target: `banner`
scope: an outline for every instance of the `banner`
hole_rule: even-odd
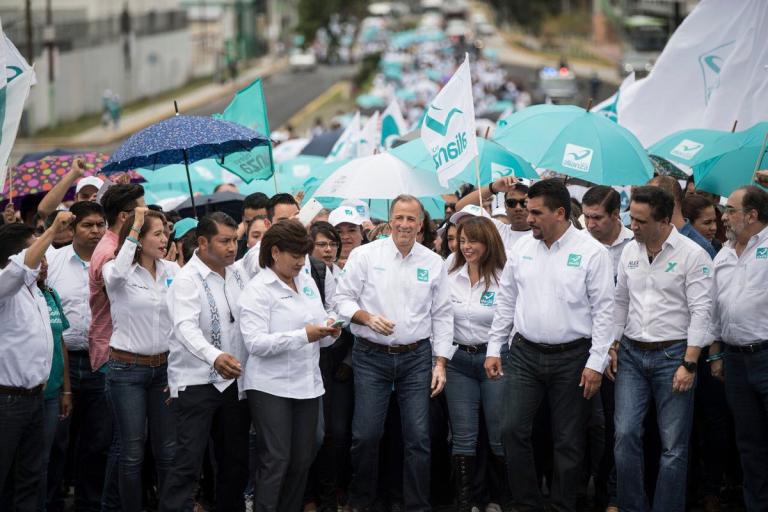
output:
[[[0,72],[0,188],[2,191],[7,175],[7,164],[14,144],[25,103],[32,85],[36,83],[35,73],[10,40],[4,33],[0,22],[0,65],[3,72]],[[11,196],[14,191],[10,190]]]
[[[407,130],[407,126],[403,116],[397,99],[393,99],[381,115],[381,137],[380,146],[386,149],[390,149],[394,140],[405,134]]]
[[[266,103],[261,79],[257,79],[245,88],[237,92],[232,100],[223,113],[213,116],[243,125],[269,138],[270,134]],[[272,178],[274,174],[274,163],[272,155],[272,148],[271,144],[256,147],[251,150],[227,155],[220,164],[224,168],[242,179],[246,184],[254,180],[266,180]]]
[[[432,101],[428,108],[421,127],[420,135],[428,151],[432,156],[434,165],[441,185],[446,186],[449,179],[462,172],[472,159],[478,155],[473,98],[468,54],[464,61],[453,76]]]
[[[358,157],[369,156],[375,153],[379,145],[381,136],[380,133],[380,116],[377,110],[367,121],[363,127],[360,136],[357,146],[356,156]]]
[[[729,130],[736,120],[741,127],[749,127],[768,118],[768,81],[765,67],[768,63],[768,5],[765,0],[702,0],[671,37],[648,77],[633,84],[624,90],[617,106],[620,123],[632,131],[646,147],[670,134],[683,129],[703,128]]]
[[[353,157],[357,155],[357,146],[361,136],[360,119],[360,114],[358,110],[352,119],[346,127],[339,138],[334,145],[324,163],[328,163]]]

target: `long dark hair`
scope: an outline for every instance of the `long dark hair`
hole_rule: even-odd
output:
[[[131,213],[127,218],[120,231],[118,245],[115,251],[115,255],[116,257],[124,243],[126,238],[129,236],[135,221],[135,214]],[[147,210],[145,214],[144,221],[139,233],[137,239],[144,237],[150,229],[150,219],[155,218],[160,220],[165,226],[165,218],[164,214],[153,210]],[[133,262],[135,263],[139,261],[140,250],[137,249],[135,253]]]
[[[485,245],[486,251],[479,263],[480,271],[485,283],[485,291],[489,288],[492,280],[498,285],[500,276],[506,262],[506,255],[503,243],[497,229],[491,220],[483,217],[471,217],[459,224],[456,237],[460,244],[460,239],[463,233],[467,239],[481,243]],[[463,267],[466,261],[460,247],[455,253],[453,264],[449,271],[451,273],[457,271]]]

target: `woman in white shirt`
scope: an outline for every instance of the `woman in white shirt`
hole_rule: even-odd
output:
[[[283,220],[271,226],[262,239],[259,257],[260,272],[250,281],[241,297],[240,327],[245,345],[249,353],[245,371],[245,386],[257,440],[257,459],[259,463],[255,483],[253,511],[300,510],[309,470],[315,451],[320,398],[324,390],[319,363],[320,345],[329,346],[340,333],[324,308],[318,288],[310,275],[303,271],[307,255],[312,251],[313,243],[306,229],[297,221]]]
[[[499,282],[506,260],[502,239],[492,221],[484,217],[471,217],[459,224],[457,230],[458,248],[448,270],[454,315],[454,353],[447,365],[447,380],[445,390],[453,434],[452,459],[456,478],[458,510],[471,509],[472,486],[479,425],[479,414],[482,406],[492,455],[491,459],[492,475],[502,489],[506,480],[504,453],[501,441],[501,422],[503,379],[492,380],[487,377],[484,367],[488,338],[500,291]],[[503,496],[492,496],[491,503],[502,503]]]
[[[103,272],[107,293],[110,299],[113,330],[110,342],[110,357],[107,376],[107,389],[110,395],[115,423],[120,441],[119,486],[122,510],[128,512],[140,512],[142,504],[141,472],[143,460],[147,423],[150,431],[160,490],[173,459],[176,439],[175,420],[166,402],[169,397],[167,390],[167,357],[172,326],[166,302],[167,290],[179,269],[177,263],[164,260],[168,240],[165,231],[165,219],[163,214],[137,206],[134,215],[128,217],[121,231],[115,259],[104,264]]]

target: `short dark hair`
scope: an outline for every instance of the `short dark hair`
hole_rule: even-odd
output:
[[[182,219],[181,215],[175,210],[170,210],[172,211],[164,212],[164,214],[168,222],[171,223],[175,224],[177,222]]]
[[[326,221],[316,221],[311,225],[309,230],[311,238],[314,241],[319,233],[337,243],[337,259],[340,255],[341,251],[341,239],[339,234],[335,227]]]
[[[652,185],[647,186],[641,186],[634,189],[631,198],[631,202],[648,204],[651,210],[652,217],[656,222],[665,219],[671,220],[674,210],[675,203],[672,194],[660,187]]]
[[[519,192],[523,192],[521,193],[527,194],[529,190],[528,186],[520,182],[516,182],[512,187],[512,191]],[[505,200],[506,198],[506,193],[505,195]]]
[[[144,190],[142,186],[138,184],[117,184],[109,187],[102,197],[101,202],[108,225],[112,225],[116,222],[118,215],[122,212],[129,212],[138,206],[138,200],[144,196]]]
[[[408,194],[401,194],[394,198],[391,203],[389,210],[389,217],[391,218],[395,207],[397,203],[402,202],[415,202],[419,205],[420,209],[420,216],[422,220],[426,218],[426,211],[423,205],[420,200],[416,197],[412,195]]]
[[[10,257],[21,252],[25,248],[30,238],[34,236],[34,230],[32,227],[22,223],[11,223],[0,226],[0,268],[5,268],[8,263]]]
[[[672,196],[675,205],[681,205],[684,197],[683,189],[677,179],[670,176],[656,176],[649,181],[649,186],[655,186],[664,190]]]
[[[768,223],[768,192],[754,185],[740,187],[738,190],[744,190],[745,193],[742,199],[742,208],[745,210],[755,210],[758,215],[758,220],[763,223]]]
[[[274,263],[272,255],[272,248],[276,246],[279,250],[299,255],[306,255],[311,253],[314,247],[314,243],[307,230],[300,222],[290,219],[284,219],[274,224],[267,230],[262,239],[259,256],[259,264],[261,268],[271,268]]]
[[[612,214],[619,211],[621,207],[621,198],[619,193],[612,187],[603,185],[596,185],[587,190],[582,199],[582,206],[602,206],[607,214]]]
[[[74,216],[72,226],[74,227],[81,222],[87,217],[91,215],[97,215],[103,218],[105,218],[104,210],[100,204],[94,201],[80,201],[71,205],[69,210]]]
[[[248,195],[244,198],[242,209],[252,209],[256,210],[261,209],[267,209],[269,202],[269,197],[265,194],[261,192],[255,192]]]
[[[235,220],[225,212],[218,211],[209,214],[200,219],[196,231],[198,237],[203,237],[209,241],[219,233],[219,225],[224,225],[236,230],[237,228],[237,224]]]
[[[696,221],[702,214],[705,209],[709,207],[714,207],[714,204],[707,197],[697,194],[693,194],[685,197],[682,203],[682,211],[683,217],[687,219],[692,223]]]
[[[563,181],[555,178],[551,178],[537,182],[531,186],[528,192],[528,198],[543,197],[544,206],[553,211],[563,207],[566,219],[570,219],[571,213],[571,209],[570,194]]]
[[[299,205],[295,198],[291,194],[285,193],[278,193],[271,197],[268,202],[267,207],[267,215],[269,220],[272,221],[274,214],[275,207],[279,204],[296,205],[294,206],[299,207]]]

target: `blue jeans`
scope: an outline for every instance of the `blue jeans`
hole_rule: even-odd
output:
[[[176,438],[175,419],[169,406],[165,403],[169,395],[167,388],[167,365],[153,367],[110,360],[107,382],[115,424],[119,438],[120,453],[119,460],[119,493],[123,512],[139,512],[142,508],[142,467],[148,426],[158,479],[158,487],[160,491],[173,460]]]
[[[726,397],[734,416],[735,434],[743,471],[743,484],[744,502],[748,511],[764,510],[768,503],[768,349],[755,353],[736,353],[726,349],[724,364]]]
[[[430,343],[424,341],[414,351],[398,354],[388,354],[362,344],[356,339],[353,349],[353,363],[355,399],[352,427],[352,442],[351,453],[353,476],[350,488],[350,505],[361,510],[371,507],[376,499],[378,476],[379,444],[382,437],[390,397],[394,390],[400,409],[404,448],[403,493],[406,510],[413,512],[431,510],[429,499],[430,481],[430,456],[429,401],[432,363]]]
[[[504,451],[501,439],[501,415],[503,407],[504,378],[491,380],[487,377],[484,367],[486,350],[471,353],[458,349],[447,365],[447,379],[445,391],[452,430],[452,455],[476,456],[476,452],[480,421],[479,417],[481,405],[484,415],[491,450],[494,455],[503,456]],[[504,344],[501,356],[505,358],[509,348]]]
[[[687,344],[682,342],[660,351],[645,351],[634,348],[625,337],[620,346],[615,395],[615,461],[617,473],[617,493],[619,510],[630,512],[681,512],[685,510],[689,439],[691,430],[694,398],[694,388],[684,393],[677,393],[672,390],[673,377],[683,360]],[[652,508],[650,508],[644,490],[643,443],[643,421],[649,406],[655,402],[661,441],[662,452]]]

